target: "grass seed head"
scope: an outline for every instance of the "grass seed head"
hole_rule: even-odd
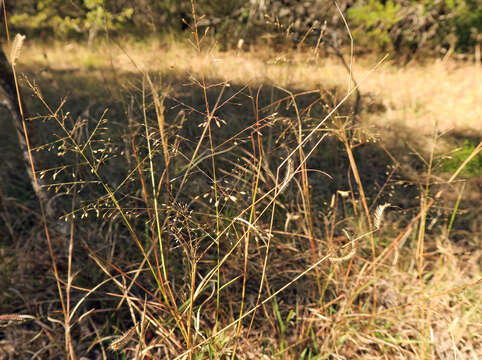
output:
[[[25,35],[17,34],[16,34],[11,50],[10,54],[10,58],[12,66],[15,66],[17,61],[20,56],[20,52],[23,45],[23,43],[26,37]]]

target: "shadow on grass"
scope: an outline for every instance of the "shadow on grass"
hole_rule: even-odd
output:
[[[177,75],[149,74],[160,96],[166,95],[164,116],[169,148],[169,171],[164,174],[165,160],[153,96],[146,79],[136,73],[117,73],[109,69],[34,72],[26,69],[27,78],[38,86],[49,106],[79,143],[84,144],[103,179],[116,193],[119,203],[141,236],[141,242],[148,248],[153,235],[149,215],[153,210],[152,202],[143,200],[143,185],[150,188],[149,159],[144,123],[148,124],[152,157],[161,211],[160,219],[169,242],[170,280],[181,302],[189,300],[189,286],[185,278],[189,264],[183,252],[187,248],[205,252],[205,257],[196,270],[201,274],[208,274],[216,260],[215,248],[209,248],[216,237],[216,226],[224,226],[250,206],[253,184],[258,181],[259,203],[259,229],[266,230],[271,219],[261,211],[271,207],[270,192],[276,185],[277,169],[304,137],[316,130],[303,148],[306,155],[314,148],[321,137],[327,135],[310,156],[307,162],[315,236],[321,250],[326,250],[327,221],[336,209],[338,217],[333,220],[355,227],[361,206],[342,199],[333,206],[332,202],[338,191],[353,191],[355,200],[360,197],[340,135],[343,130],[353,136],[353,151],[371,211],[379,204],[390,202],[396,210],[393,222],[406,223],[419,209],[418,195],[426,169],[422,161],[409,154],[405,140],[414,138],[408,129],[398,128],[395,141],[387,143],[359,129],[349,121],[352,110],[351,102],[342,105],[322,127],[316,127],[345,95],[339,88],[311,91],[301,89],[282,90],[270,84],[248,86],[227,83],[218,79],[208,79],[206,92],[198,85],[201,80]],[[106,277],[89,257],[94,255],[124,271],[135,270],[141,256],[117,212],[88,166],[82,163],[66,135],[30,90],[25,90],[29,111],[36,121],[42,121],[46,144],[51,144],[50,151],[42,150],[51,169],[46,176],[57,184],[60,193],[69,191],[77,194],[74,212],[77,216],[75,223],[76,239],[84,244],[76,248],[74,258],[79,272],[74,282],[80,288],[92,288]],[[14,203],[31,207],[34,201],[13,139],[4,137],[0,143],[1,152],[9,158],[0,167],[4,179],[2,189],[3,221],[0,236],[13,259],[23,250],[28,258],[36,260],[43,247],[37,239],[42,230],[38,217],[17,206],[15,210],[29,220],[19,221],[20,215],[7,217]],[[300,221],[289,222],[286,218],[301,219],[304,214],[300,175],[294,174],[293,180],[279,197],[274,225],[279,231],[267,269],[271,286],[277,290],[312,263],[305,225]],[[9,269],[9,278],[23,279],[14,283],[6,277],[1,279],[5,289],[15,290],[2,292],[3,312],[25,311],[31,313],[50,312],[48,302],[56,298],[54,282],[49,273],[48,258],[15,265],[16,270]],[[286,306],[319,301],[313,295],[313,277],[305,277],[288,289],[279,297]],[[127,312],[112,317],[99,312],[91,316],[101,333],[112,334],[113,330],[131,322]],[[86,303],[84,312],[116,305],[119,299],[105,295],[119,291],[114,284],[107,284],[100,294]],[[258,291],[262,270],[258,259],[247,262],[247,293],[252,302]],[[146,289],[156,289],[148,272],[142,272],[130,293],[142,299]],[[224,311],[239,300],[243,284],[238,281],[226,288]],[[231,261],[222,269],[225,280],[243,271],[239,262]],[[341,295],[337,285],[329,284],[321,301],[328,303]],[[61,243],[57,251],[59,270],[64,273],[67,266],[66,248]],[[222,239],[221,252],[226,254],[239,235],[229,233]],[[363,111],[383,111],[383,107],[374,100]],[[211,117],[211,138],[204,125],[208,112]],[[21,246],[12,241],[16,235],[29,239]],[[75,337],[89,336],[82,327],[76,327]],[[85,292],[73,291],[72,301],[79,301]],[[66,210],[72,208],[70,196],[63,196]],[[249,250],[261,255],[264,246],[258,245]],[[322,277],[328,278],[330,269],[328,265],[321,270]],[[207,292],[198,299],[199,305],[209,298]],[[216,202],[222,217],[219,225],[216,215]],[[448,216],[434,212],[429,220]],[[284,166],[279,173],[279,182],[283,180],[286,170]],[[33,269],[41,277],[24,275]],[[299,153],[293,155],[296,168],[299,164]],[[101,118],[109,120],[95,130]],[[213,319],[207,315],[203,320],[212,325]],[[18,294],[27,294],[29,301],[19,298]],[[267,241],[260,234],[255,242]],[[263,317],[255,326],[263,328]],[[235,253],[236,258],[243,258],[240,250]],[[187,168],[191,171],[183,183]],[[78,344],[84,350],[89,344]],[[198,144],[204,131],[204,141]],[[40,286],[49,291],[37,291]],[[194,166],[189,164],[194,155]],[[215,175],[217,186],[213,187]]]
[[[258,125],[262,135],[263,153],[272,175],[276,176],[277,167],[298,144],[298,111],[304,138],[346,94],[339,88],[309,90],[305,89],[282,90],[270,84],[258,84],[247,87],[243,84],[230,84],[218,79],[206,79],[207,89],[205,94],[199,84],[201,80],[175,73],[168,74],[150,73],[159,96],[166,95],[164,114],[170,146],[179,139],[179,149],[185,159],[175,166],[170,178],[179,177],[196,148],[207,113],[217,107],[213,115],[212,140],[216,152],[221,153],[219,165],[228,172],[232,167],[232,162],[248,153],[256,155],[256,136]],[[116,186],[132,167],[128,142],[131,134],[145,134],[143,112],[145,107],[148,123],[153,129],[158,128],[151,90],[141,74],[116,72],[109,68],[101,69],[48,70],[38,73],[26,69],[27,78],[35,81],[53,110],[61,112],[73,121],[88,120],[88,131],[92,131],[103,116],[109,120],[109,135],[116,137],[117,149],[128,153],[111,159],[111,167],[105,169],[106,180]],[[354,135],[354,153],[367,196],[378,203],[385,201],[405,209],[418,206],[414,194],[419,192],[417,181],[426,170],[426,166],[406,144],[421,148],[417,142],[425,140],[413,136],[412,130],[400,126],[391,130],[393,134],[370,134],[357,129],[348,131]],[[305,153],[309,152],[323,133],[329,135],[310,156],[308,163],[309,174],[314,206],[324,207],[336,191],[357,190],[344,147],[335,134],[343,122],[349,127],[353,104],[350,98],[326,122],[304,147]],[[212,180],[212,168],[209,158],[209,141],[205,140],[199,150],[199,156],[205,155],[205,159],[197,165],[197,173],[205,173],[196,183],[192,193],[185,193],[187,201],[196,192],[205,192]],[[368,94],[362,101],[362,114],[384,112],[383,101]],[[34,115],[45,116],[47,111],[31,91],[27,90],[29,111]],[[46,144],[66,135],[49,119],[45,122]],[[458,144],[469,135],[475,144],[480,135],[454,131],[444,137],[447,142]],[[60,165],[57,157],[52,155],[52,167]],[[394,166],[400,166],[397,171],[387,180]],[[143,85],[145,90],[145,100],[141,97]],[[139,143],[140,149],[146,148],[143,144]],[[66,103],[59,108],[64,98]],[[430,154],[422,154],[426,159]],[[380,142],[373,141],[377,136]]]

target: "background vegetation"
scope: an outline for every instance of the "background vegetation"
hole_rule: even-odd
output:
[[[358,48],[387,51],[400,55],[412,55],[418,53],[442,54],[454,50],[473,54],[475,47],[481,43],[482,13],[479,0],[427,0],[423,1],[401,0],[342,0],[338,2],[340,9],[348,18]],[[139,37],[175,32],[187,28],[187,23],[191,22],[190,0],[135,0],[114,1],[108,0],[79,0],[73,1],[51,0],[20,0],[7,2],[12,27],[19,31],[38,35],[64,38],[74,36],[92,39],[99,31],[120,34],[128,32]],[[264,37],[278,33],[281,26],[290,33],[289,39],[299,42],[307,33],[316,39],[322,29],[331,37],[335,36],[340,43],[349,44],[343,22],[339,21],[338,11],[331,1],[319,0],[255,0],[247,1],[237,0],[217,1],[201,0],[196,2],[199,13],[204,15],[198,24],[214,27],[217,35],[223,46],[235,46],[240,37],[251,44]]]

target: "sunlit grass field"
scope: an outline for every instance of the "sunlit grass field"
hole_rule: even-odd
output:
[[[3,318],[0,358],[185,359],[476,359],[482,357],[481,208],[482,66],[450,60],[428,59],[402,66],[385,54],[353,60],[351,71],[360,92],[360,110],[354,115],[356,93],[348,70],[337,58],[311,48],[274,50],[264,46],[220,52],[213,42],[194,40],[181,40],[137,42],[114,40],[89,47],[82,44],[26,42],[17,66],[30,120],[42,132],[43,142],[31,146],[47,159],[48,167],[36,169],[58,201],[60,221],[49,219],[55,256],[49,256],[36,203],[12,136],[1,140],[0,148],[6,159],[1,168],[1,313],[18,315]]]
[[[215,45],[207,45],[200,54],[186,41],[162,43],[152,40],[145,43],[122,42],[90,48],[77,43],[31,44],[23,50],[24,65],[37,65],[40,69],[51,68],[57,70],[86,73],[91,71],[94,78],[103,70],[130,72],[148,71],[163,74],[204,76],[225,81],[252,85],[267,84],[298,89],[309,89],[330,88],[336,86],[345,87],[350,84],[347,71],[336,57],[325,57],[322,51],[306,48],[301,51],[290,49],[276,51],[270,48],[256,47],[242,51],[220,52]],[[353,72],[364,94],[374,101],[380,101],[386,111],[377,122],[400,124],[431,133],[434,127],[443,131],[454,129],[481,131],[482,91],[480,84],[482,77],[481,66],[469,62],[435,59],[427,59],[402,66],[390,59],[390,54],[382,54],[377,57],[353,59]],[[389,56],[373,71],[384,55]]]

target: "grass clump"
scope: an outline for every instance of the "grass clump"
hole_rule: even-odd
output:
[[[37,169],[62,206],[61,220],[69,226],[58,232],[56,222],[43,224],[36,213],[30,214],[31,232],[8,213],[9,206],[27,214],[20,200],[2,196],[4,262],[0,265],[16,282],[5,279],[0,321],[5,322],[3,350],[15,357],[70,358],[205,359],[426,358],[477,357],[480,353],[480,247],[452,242],[453,236],[467,230],[457,223],[460,199],[448,203],[441,194],[457,188],[460,165],[453,172],[454,178],[442,184],[433,172],[434,154],[413,146],[402,151],[389,141],[383,127],[367,129],[363,119],[353,122],[353,88],[344,88],[353,79],[347,74],[337,86],[322,86],[322,71],[301,86],[315,65],[303,62],[310,54],[291,54],[292,62],[286,67],[277,63],[253,59],[238,53],[221,53],[203,47],[204,41],[193,24],[192,49],[164,53],[165,64],[152,65],[159,53],[148,52],[145,67],[139,54],[119,44],[105,45],[118,69],[103,58],[93,63],[78,61],[79,72],[65,72],[65,63],[53,61],[33,82],[26,66],[27,82],[34,97],[28,104],[50,138],[35,149],[51,159],[49,168]],[[53,230],[52,254],[45,254],[41,230],[44,224]],[[58,81],[56,90],[45,94],[40,90],[53,79]],[[71,92],[69,101],[57,101],[64,88]],[[464,237],[479,237],[481,229],[466,233]],[[25,241],[12,241],[20,234]],[[28,326],[15,320],[29,321]]]
[[[454,173],[463,162],[475,151],[479,144],[473,140],[465,139],[461,146],[452,151],[448,159],[442,161],[441,171],[448,173]],[[461,174],[470,177],[476,177],[482,175],[482,155],[479,153],[472,159],[467,164],[463,169]]]

